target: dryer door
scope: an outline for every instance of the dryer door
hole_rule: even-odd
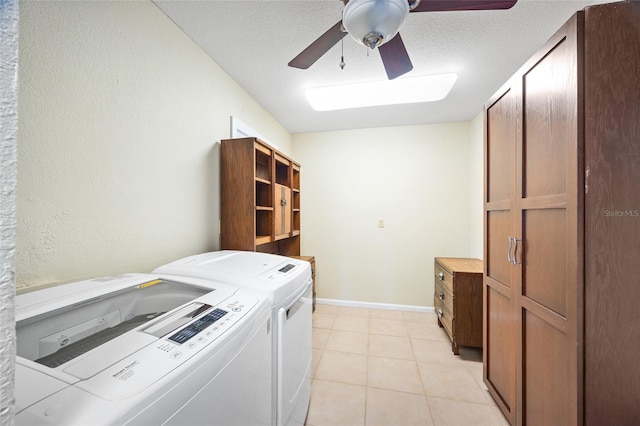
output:
[[[311,387],[312,326],[312,292],[311,279],[304,293],[289,309],[281,308],[278,313],[278,395],[277,422],[278,426],[300,426],[304,425],[310,399]]]

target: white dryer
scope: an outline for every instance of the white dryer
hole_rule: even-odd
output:
[[[16,425],[23,425],[262,425],[271,425],[272,377],[270,351],[272,338],[269,301],[264,297],[230,285],[197,279],[170,279],[148,274],[127,274],[121,276],[95,279],[57,286],[16,296],[17,357],[16,364]]]
[[[280,426],[304,426],[310,400],[311,386],[312,324],[312,285],[310,264],[305,261],[277,255],[255,252],[233,251],[217,251],[190,256],[157,268],[154,273],[164,274],[181,277],[195,277],[225,282],[259,292],[269,298],[272,303],[272,319],[274,324],[273,343],[273,377],[274,375],[273,424]]]

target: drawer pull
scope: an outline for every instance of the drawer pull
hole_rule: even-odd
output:
[[[439,318],[442,318],[444,314],[442,309],[438,309],[437,314]]]
[[[438,297],[440,300],[444,300],[445,298],[445,296],[443,292],[440,292],[438,296]]]
[[[438,275],[438,279],[442,281],[443,279],[444,281],[444,273],[442,272],[441,271]]]

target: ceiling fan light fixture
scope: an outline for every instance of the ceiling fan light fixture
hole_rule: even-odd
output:
[[[364,45],[373,49],[377,46],[381,45],[384,38],[381,34],[375,32],[371,32],[362,38],[362,42]]]
[[[381,45],[392,39],[396,34],[409,13],[410,7],[407,0],[350,0],[345,6],[343,12],[343,25],[347,32],[355,41],[372,49]]]
[[[327,111],[387,105],[407,104],[438,101],[446,97],[457,79],[457,74],[452,73],[433,75],[426,75],[408,78],[399,78],[392,80],[386,80],[306,89],[305,93],[309,103],[315,111]]]

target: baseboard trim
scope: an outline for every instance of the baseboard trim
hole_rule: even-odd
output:
[[[352,307],[369,308],[377,309],[396,310],[404,311],[427,312],[434,313],[435,311],[434,307],[431,307],[408,305],[391,304],[368,302],[363,302],[343,300],[317,298],[315,303],[322,304]]]

